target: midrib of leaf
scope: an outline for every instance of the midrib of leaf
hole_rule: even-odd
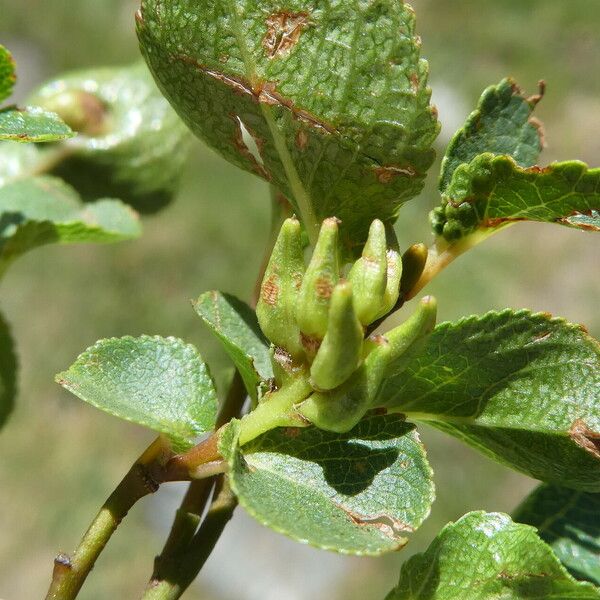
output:
[[[270,107],[259,100],[260,109],[271,133],[275,147],[280,158],[300,212],[300,216],[309,237],[310,242],[313,248],[316,244],[319,228],[319,224],[314,211],[311,199],[300,178],[284,140],[274,119]],[[235,4],[232,0],[228,0],[228,6],[234,22],[234,33],[246,70],[248,79],[254,84],[257,80],[256,65],[249,51],[243,36],[242,27]]]

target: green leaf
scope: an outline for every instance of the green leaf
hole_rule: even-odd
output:
[[[543,133],[540,122],[531,116],[535,107],[543,96],[544,88],[541,84],[539,95],[528,97],[524,96],[514,80],[508,78],[486,89],[480,99],[477,108],[468,118],[463,128],[458,131],[449,144],[442,165],[440,181],[440,189],[443,193],[449,185],[456,168],[462,164],[469,163],[477,156],[486,152],[495,154],[512,156],[519,166],[528,167],[535,164],[543,147]]]
[[[46,111],[40,108],[29,107],[25,108],[17,108],[13,106],[0,110],[0,140],[10,140],[20,142],[54,142],[71,138],[76,134],[54,113]]]
[[[590,581],[600,586],[600,494],[585,493],[555,485],[544,484],[538,487],[517,510],[513,517],[515,521],[535,526],[541,538],[550,545],[562,563],[577,579]]]
[[[237,443],[238,421],[226,428],[221,439],[220,452],[230,463],[230,483],[242,506],[261,523],[296,540],[321,548],[347,554],[376,555],[401,548],[408,542],[404,534],[418,528],[428,515],[434,495],[431,470],[413,425],[394,415],[367,417],[347,434],[335,434],[314,428],[281,428],[273,430],[250,442],[240,449]]]
[[[539,167],[521,168],[511,157],[494,155],[487,153],[477,157],[470,163],[459,166],[442,198],[442,206],[432,212],[431,220],[435,232],[450,241],[460,238],[477,230],[493,230],[505,225],[520,221],[550,222],[590,231],[600,231],[600,169],[589,169],[584,163],[577,161],[554,163],[544,168]]]
[[[59,162],[54,172],[76,188],[86,200],[107,196],[119,198],[140,210],[151,211],[162,207],[171,200],[176,190],[188,153],[192,136],[157,88],[145,64],[137,63],[131,66],[118,68],[100,68],[67,74],[41,87],[30,99],[31,103],[56,112],[80,134],[70,142],[65,158]]]
[[[496,513],[473,512],[446,526],[424,553],[415,555],[406,562],[401,571],[399,583],[386,600],[523,600],[527,598],[538,600],[596,600],[600,598],[600,590],[587,583],[580,583],[573,579],[562,566],[548,545],[541,541],[532,527],[514,523],[507,515]]]
[[[589,491],[600,491],[600,395],[600,346],[583,328],[543,314],[506,311],[439,325],[428,339],[423,349],[400,375],[385,377],[380,394],[381,404],[406,414],[408,419],[424,421],[466,442],[494,459],[539,479]]]
[[[248,392],[253,399],[257,401],[257,390],[261,381],[271,379],[273,375],[268,343],[260,330],[255,312],[246,304],[230,295],[215,291],[203,293],[194,304],[194,308],[207,326],[222,344],[225,350],[239,371]]]
[[[141,232],[137,216],[129,207],[116,200],[101,200],[95,203],[83,204],[74,190],[57,178],[42,176],[33,178],[16,180],[0,188],[0,273],[13,260],[28,250],[49,243],[113,242],[137,237]]]
[[[11,54],[4,46],[0,44],[0,102],[2,102],[11,95],[16,80],[15,65],[14,60]]]
[[[56,376],[56,381],[84,401],[110,414],[144,426],[169,436],[176,450],[188,449],[193,444],[196,437],[213,429],[216,418],[217,399],[212,380],[207,367],[194,347],[176,338],[142,336],[138,338],[129,337],[101,340],[81,354],[68,370]]]
[[[17,359],[15,353],[13,340],[8,325],[0,313],[0,429],[4,425],[13,408],[17,387]]]
[[[429,106],[430,92],[427,86],[427,63],[419,58],[420,45],[412,9],[400,0],[353,3],[342,0],[291,0],[283,5],[277,1],[235,0],[198,2],[194,0],[143,0],[137,19],[142,51],[162,90],[190,128],[229,161],[274,183],[294,204],[314,242],[317,223],[334,215],[343,221],[346,248],[358,252],[367,237],[369,225],[375,217],[387,223],[395,220],[400,205],[419,193],[434,156],[431,146],[439,130],[435,110]]]

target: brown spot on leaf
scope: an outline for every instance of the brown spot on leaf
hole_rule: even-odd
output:
[[[480,226],[483,228],[497,228],[505,224],[529,220],[524,217],[499,217],[497,218],[490,218],[486,220],[481,222]]]
[[[410,76],[410,81],[412,89],[415,94],[417,93],[419,89],[420,81],[417,73],[412,73]]]
[[[285,427],[283,431],[283,435],[291,439],[295,439],[300,436],[301,432],[299,428],[293,427]]]
[[[315,290],[318,297],[323,299],[327,299],[331,297],[333,290],[333,285],[330,279],[324,277],[320,277],[315,282]]]
[[[576,444],[596,458],[600,461],[600,432],[592,431],[582,419],[578,419],[573,423],[569,432],[570,437]]]
[[[530,125],[532,125],[537,131],[539,137],[541,148],[543,149],[547,147],[547,144],[545,130],[543,123],[535,117],[530,117],[528,121]]]
[[[381,183],[386,184],[390,183],[399,176],[406,177],[415,177],[416,172],[413,168],[408,166],[404,167],[391,165],[387,166],[379,166],[374,169],[377,178]]]
[[[261,297],[264,302],[269,305],[273,306],[277,303],[279,295],[280,290],[277,281],[277,277],[274,273],[261,285]]]
[[[299,129],[296,135],[296,140],[295,138],[296,145],[299,149],[303,151],[307,148],[309,141],[309,137],[307,133],[303,129]]]
[[[589,231],[600,231],[600,227],[594,223],[586,222],[586,219],[598,219],[600,222],[600,212],[590,210],[585,212],[574,211],[568,216],[557,219],[557,222],[566,225]]]
[[[270,15],[267,19],[267,32],[263,40],[262,44],[268,57],[271,59],[278,58],[290,53],[293,48],[298,42],[303,31],[310,25],[308,13],[304,12],[294,13],[286,11],[281,11]]]
[[[543,332],[533,337],[532,341],[535,343],[546,341],[552,334],[551,332]]]
[[[406,523],[387,514],[382,514],[371,516],[366,516],[355,512],[344,506],[338,505],[338,507],[345,512],[355,525],[369,527],[373,527],[377,529],[387,537],[398,541],[398,549],[407,544],[408,540],[400,536],[400,532],[413,532],[414,528]]]
[[[331,125],[319,119],[307,111],[296,106],[293,101],[277,92],[274,82],[258,82],[252,85],[247,81],[241,78],[226,75],[208,67],[188,55],[178,54],[173,59],[193,66],[203,74],[222,83],[240,95],[250,96],[257,102],[261,102],[271,106],[280,106],[290,110],[294,118],[313,127],[325,133],[333,133],[337,130]]]
[[[315,337],[311,336],[301,333],[301,341],[302,345],[309,355],[310,356],[314,356],[317,352],[321,344],[321,340]]]
[[[546,88],[546,83],[543,79],[538,82],[538,93],[530,96],[526,99],[529,104],[534,107],[541,101],[545,94]]]

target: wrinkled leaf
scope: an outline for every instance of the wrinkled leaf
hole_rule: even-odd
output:
[[[9,327],[0,313],[0,429],[4,425],[13,408],[17,385],[17,360],[14,348],[14,344]]]
[[[34,107],[19,108],[13,107],[8,107],[0,111],[0,140],[5,140],[21,142],[54,142],[70,138],[75,135],[71,129],[55,113],[46,111],[40,108]]]
[[[56,376],[56,381],[84,401],[110,414],[152,429],[168,436],[177,450],[182,450],[192,446],[197,436],[212,429],[216,419],[217,399],[212,380],[207,367],[194,347],[176,338],[142,336],[138,338],[129,337],[101,340],[81,354],[68,370]]]
[[[0,102],[2,102],[8,98],[11,94],[16,80],[15,65],[14,60],[11,54],[4,46],[0,44]]]
[[[420,354],[413,358],[402,375],[385,378],[380,395],[380,403],[406,414],[410,420],[422,420],[462,440],[495,459],[539,479],[589,491],[600,491],[600,346],[583,328],[543,314],[507,310],[499,313],[492,312],[482,317],[470,317],[454,323],[445,323],[436,327]]]
[[[107,196],[119,198],[140,210],[149,211],[161,208],[172,199],[187,157],[191,139],[189,132],[157,88],[144,63],[118,68],[101,68],[71,73],[46,84],[29,99],[32,103],[57,112],[80,134],[71,141],[65,158],[59,162],[54,172],[76,188],[86,200]]]
[[[513,517],[515,521],[535,526],[541,538],[550,545],[562,563],[577,579],[587,580],[600,586],[600,494],[585,493],[555,485],[544,484],[538,487],[517,510]]]
[[[470,163],[459,166],[443,196],[441,208],[433,210],[431,218],[434,231],[450,241],[460,238],[478,229],[493,229],[519,221],[534,221],[555,223],[589,231],[600,231],[600,169],[589,169],[584,163],[573,161],[552,164],[544,168],[536,166],[528,168],[519,167],[512,158],[507,156],[495,156],[489,153],[480,155]]]
[[[203,293],[194,304],[194,308],[210,330],[219,340],[239,371],[248,392],[253,399],[257,400],[257,389],[261,381],[274,377],[269,354],[269,347],[259,327],[255,312],[250,307],[233,296],[215,291]]]
[[[401,571],[399,584],[386,600],[522,600],[528,598],[539,600],[596,600],[600,598],[600,590],[588,583],[580,583],[573,579],[562,566],[548,545],[541,541],[534,528],[512,522],[507,515],[496,513],[473,512],[446,526],[424,553],[415,555],[405,563]]]
[[[376,555],[401,548],[407,543],[405,535],[418,527],[428,515],[434,495],[431,470],[413,425],[396,416],[372,416],[364,419],[349,433],[338,435],[314,428],[278,428],[267,433],[239,449],[236,432],[238,423],[233,423],[222,436],[220,451],[230,463],[230,483],[242,506],[261,523],[298,541],[345,554]]]
[[[540,122],[532,117],[533,110],[543,95],[543,85],[538,96],[526,97],[512,79],[506,78],[497,85],[491,86],[484,91],[476,109],[468,118],[463,128],[458,131],[450,142],[443,161],[440,182],[440,189],[443,193],[450,183],[453,173],[459,165],[471,162],[476,156],[487,152],[495,154],[512,156],[520,167],[528,167],[535,164],[543,147],[543,133]]]
[[[77,194],[71,187],[54,177],[41,176],[33,178],[17,180],[0,188],[0,273],[13,260],[28,250],[49,243],[113,242],[137,237],[141,232],[137,216],[130,208],[116,200],[103,200],[90,204],[82,204]]]
[[[334,215],[344,222],[345,243],[357,251],[366,239],[371,220],[394,221],[401,204],[418,194],[434,157],[431,145],[439,130],[435,112],[429,105],[430,91],[427,87],[427,63],[419,58],[420,42],[415,34],[414,12],[400,0],[354,3],[343,0],[292,0],[284,5],[274,1],[237,0],[198,2],[194,0],[143,0],[137,21],[142,51],[164,94],[193,131],[231,162],[272,182],[292,200],[314,238],[316,222]]]

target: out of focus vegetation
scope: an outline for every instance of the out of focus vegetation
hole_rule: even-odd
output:
[[[19,406],[0,438],[0,598],[11,599],[41,598],[48,582],[54,553],[73,547],[99,505],[152,436],[76,401],[53,383],[53,375],[71,363],[76,355],[98,338],[143,333],[179,336],[199,346],[219,382],[227,381],[227,361],[205,332],[188,301],[206,289],[222,289],[248,299],[260,261],[269,218],[266,184],[231,167],[198,143],[194,146],[180,196],[168,209],[144,220],[145,232],[141,240],[112,247],[45,248],[28,255],[13,267],[0,289],[0,307],[12,324],[21,361]],[[549,92],[536,113],[545,122],[549,146],[543,160],[578,158],[600,166],[600,8],[596,0],[491,0],[442,2],[433,0],[414,0],[425,56],[430,60],[432,85],[444,127],[439,150],[471,109],[483,88],[509,74],[534,94],[539,78],[546,79]],[[600,335],[598,243],[586,233],[535,224],[515,226],[453,264],[428,290],[438,296],[442,320],[509,306],[546,310],[586,324],[594,335]],[[438,497],[429,520],[405,552],[381,560],[314,557],[316,550],[303,552],[298,560],[263,561],[260,570],[266,582],[295,581],[318,579],[331,564],[330,572],[310,598],[380,600],[397,576],[399,564],[410,552],[424,548],[442,525],[471,509],[512,510],[533,482],[490,462],[452,440],[426,430],[423,434],[437,475]],[[0,0],[0,42],[12,49],[19,64],[21,98],[34,84],[67,68],[127,63],[138,56],[132,18],[137,2],[121,0]],[[136,598],[152,568],[147,557],[161,548],[162,534],[148,505],[157,506],[154,498],[138,505],[101,559],[81,597],[87,599]],[[245,557],[254,560],[262,544],[278,543],[276,534],[248,525],[250,533],[236,543],[236,554],[214,556],[207,569],[222,572],[222,588],[209,577],[187,596],[214,600],[260,598],[260,593],[238,585]],[[397,230],[405,245],[429,238],[426,214],[436,201],[434,174],[425,193],[402,211]],[[302,600],[310,595],[270,584],[261,597]],[[234,547],[226,535],[220,544],[227,549]],[[163,529],[171,517],[163,514]],[[373,579],[379,572],[382,585]]]

